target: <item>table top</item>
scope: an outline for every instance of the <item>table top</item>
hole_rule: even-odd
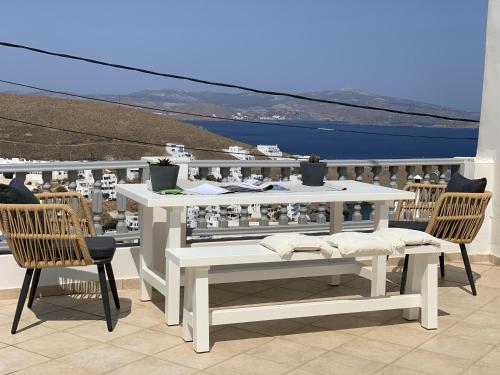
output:
[[[150,191],[146,184],[116,184],[116,192],[146,207],[176,207],[244,204],[301,203],[336,202],[344,202],[367,201],[372,202],[389,201],[415,198],[415,193],[351,180],[327,181],[322,187],[314,187],[306,186],[296,182],[276,182],[289,190],[270,190],[259,192],[232,193],[217,195],[163,195]],[[180,187],[185,189],[194,187],[207,182],[203,181],[190,182],[186,181],[177,183]],[[210,183],[218,186],[235,185],[230,183]],[[345,188],[345,190],[338,190],[338,188]]]

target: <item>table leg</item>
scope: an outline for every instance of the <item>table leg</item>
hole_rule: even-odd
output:
[[[152,287],[144,279],[144,268],[151,268],[153,264],[153,241],[154,237],[153,228],[154,230],[153,221],[153,208],[145,207],[141,206],[139,209],[140,220],[139,221],[141,227],[140,230],[140,267],[139,271],[140,281],[140,299],[143,301],[148,301],[152,299]]]
[[[166,262],[166,268],[167,294],[165,298],[165,320],[168,325],[175,325],[179,324],[180,304],[180,286],[181,282],[180,277],[180,268],[167,259]],[[173,248],[178,248],[182,247],[183,241],[182,237],[184,233],[182,222],[183,222],[182,215],[185,210],[181,207],[166,207],[167,217],[166,224],[167,230],[166,249]]]
[[[343,208],[344,202],[331,202],[330,205],[330,234],[338,233],[342,231],[344,216],[343,218]],[[341,279],[341,275],[330,275],[328,281],[328,285],[335,286],[340,285]]]
[[[376,256],[372,257],[372,266],[371,289],[371,296],[384,296],[386,293],[386,269],[387,257],[385,256]],[[375,230],[383,229],[388,227],[389,207],[389,202],[383,201],[381,202],[376,202],[374,206],[375,210],[374,215],[374,220]]]
[[[181,334],[182,338],[186,341],[193,341],[193,334],[192,325],[188,323],[187,315],[193,311],[193,297],[194,277],[194,273],[190,268],[186,268],[185,271],[184,301],[183,304],[183,318]]]
[[[388,201],[384,201],[380,202],[375,202],[374,209],[375,209],[374,216],[374,220],[375,230],[383,229],[388,227],[389,216],[390,202]]]
[[[193,303],[193,344],[195,352],[208,352],[210,347],[209,342],[209,292],[208,275],[209,267],[202,267],[194,269],[195,276],[194,280]]]

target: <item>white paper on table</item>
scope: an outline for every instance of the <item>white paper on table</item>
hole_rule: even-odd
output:
[[[232,192],[228,190],[211,184],[206,183],[196,187],[188,189],[184,189],[184,192],[203,195],[217,195],[224,194]]]

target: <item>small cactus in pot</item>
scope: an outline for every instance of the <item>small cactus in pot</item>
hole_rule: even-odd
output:
[[[327,166],[325,162],[321,162],[319,155],[311,155],[308,161],[300,161],[300,170],[302,177],[302,181],[303,185],[312,186],[322,186],[324,183],[324,179],[326,174]]]
[[[167,158],[163,158],[154,163],[149,163],[150,174],[151,182],[151,189],[156,192],[168,189],[174,189],[177,184],[178,175],[179,171],[179,165],[174,164]]]

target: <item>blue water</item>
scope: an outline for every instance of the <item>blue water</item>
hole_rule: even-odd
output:
[[[328,121],[290,121],[289,123],[333,129],[340,129],[411,135],[413,137],[399,137],[346,133],[324,130],[316,130],[289,128],[222,121],[207,121],[191,120],[190,123],[201,126],[212,132],[253,145],[262,144],[278,144],[281,150],[293,154],[317,154],[326,159],[381,159],[404,158],[445,158],[459,156],[475,156],[477,140],[461,140],[427,139],[414,137],[415,135],[457,137],[477,137],[478,129],[425,128],[415,127],[353,125]]]

